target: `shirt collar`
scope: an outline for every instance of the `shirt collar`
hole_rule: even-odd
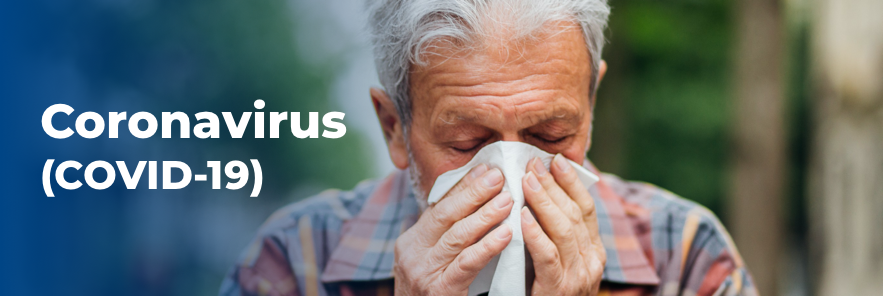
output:
[[[395,241],[398,236],[416,222],[420,212],[411,187],[411,183],[407,171],[399,170],[379,182],[358,214],[344,225],[340,242],[333,252],[321,277],[323,282],[353,281],[369,281],[389,279],[393,277],[392,271]],[[624,199],[618,195],[606,184],[603,179],[588,189],[595,200],[599,231],[608,256],[602,280],[624,284],[655,285],[660,282],[655,269],[646,256],[640,244],[623,206]],[[587,159],[583,165],[595,174],[601,174]]]

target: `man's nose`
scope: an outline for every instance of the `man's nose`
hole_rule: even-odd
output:
[[[519,132],[513,131],[511,132],[505,132],[501,133],[501,141],[524,142],[526,143],[524,138]]]

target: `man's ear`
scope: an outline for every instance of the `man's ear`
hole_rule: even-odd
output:
[[[602,60],[601,61],[599,67],[598,83],[599,85],[601,81],[605,75],[607,70],[607,66],[606,61]]]
[[[593,111],[596,103],[597,95],[597,88],[599,87],[602,80],[605,75],[607,70],[607,65],[605,60],[601,60],[599,66],[598,80],[595,86],[596,88],[591,95],[592,97],[590,101],[592,105],[590,107]],[[591,147],[592,142],[592,138],[593,122],[594,118],[591,118],[589,126],[589,135],[586,141],[586,150],[584,154],[587,154]],[[590,115],[594,117],[594,111]]]
[[[597,95],[597,90],[600,86],[602,80],[605,75],[607,70],[607,66],[606,61],[602,60],[601,59],[599,66],[599,68],[597,80],[595,84],[595,88],[590,95],[590,99],[591,107],[592,109],[596,103]]]
[[[397,168],[402,169],[408,168],[409,160],[405,138],[401,121],[394,105],[387,94],[383,90],[371,87],[370,92],[371,100],[378,118],[384,137],[386,141],[390,157],[393,163]]]

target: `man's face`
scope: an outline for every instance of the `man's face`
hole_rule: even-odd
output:
[[[580,28],[571,26],[564,31],[527,41],[511,42],[502,37],[482,42],[478,49],[466,51],[441,47],[430,50],[425,56],[428,65],[413,69],[410,76],[413,115],[407,139],[410,149],[410,166],[417,172],[419,192],[428,193],[437,177],[445,172],[465,165],[482,147],[497,141],[519,141],[536,146],[552,154],[559,153],[576,162],[581,164],[590,144],[591,113],[590,104],[590,60]]]

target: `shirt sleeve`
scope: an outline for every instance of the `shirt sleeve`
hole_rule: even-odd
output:
[[[688,213],[683,232],[685,255],[682,259],[682,288],[677,295],[695,295],[700,296],[709,295],[744,295],[749,296],[758,295],[751,276],[729,234],[716,217],[707,209],[700,207],[696,207]]]
[[[233,296],[244,295],[259,295],[292,296],[299,295],[296,278],[287,260],[286,249],[281,241],[271,236],[254,241],[246,251],[241,261],[235,264],[224,280],[219,295]]]
[[[720,285],[713,295],[718,296],[729,296],[733,295],[744,296],[754,296],[759,295],[746,268],[738,268],[729,276]]]
[[[255,239],[248,245],[223,281],[219,294],[223,296],[256,295],[287,296],[303,295],[301,278],[304,273],[304,257],[303,242],[312,245],[312,238],[302,242],[302,234],[311,235],[311,229],[302,229],[311,225],[309,215],[302,215],[296,211],[300,207],[285,207],[278,210],[267,219],[257,232]],[[308,258],[313,258],[314,254],[310,252]]]

